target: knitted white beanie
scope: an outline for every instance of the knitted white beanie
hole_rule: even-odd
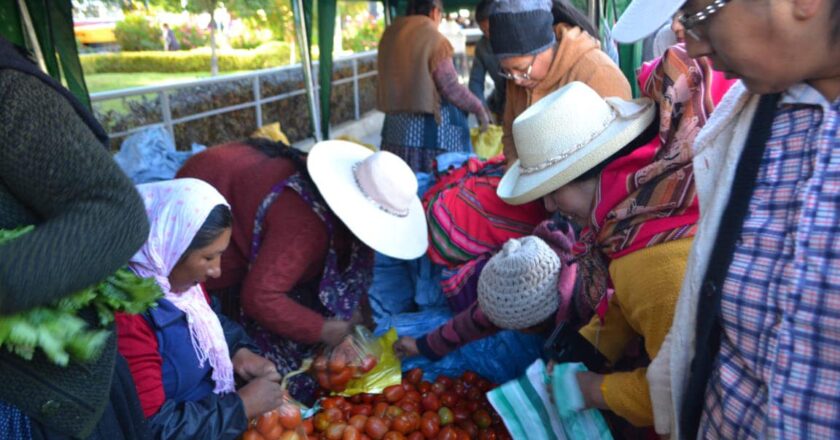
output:
[[[534,236],[527,236],[517,239],[511,239],[504,245],[502,250],[489,260],[480,275],[478,285],[478,301],[481,309],[491,322],[500,328],[519,330],[539,324],[556,312],[558,305],[558,295],[557,286],[561,264],[558,256],[545,242]]]

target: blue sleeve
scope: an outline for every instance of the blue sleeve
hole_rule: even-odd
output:
[[[481,102],[486,107],[487,104],[485,100],[484,93],[485,78],[487,71],[480,57],[476,55],[473,60],[473,63],[471,68],[468,88]]]

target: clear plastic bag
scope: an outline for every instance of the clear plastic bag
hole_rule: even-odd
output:
[[[325,351],[316,357],[313,363],[316,379],[321,387],[336,392],[344,391],[351,380],[359,378],[375,369],[381,359],[383,350],[371,332],[362,326],[356,326],[353,333],[349,335],[339,344]]]

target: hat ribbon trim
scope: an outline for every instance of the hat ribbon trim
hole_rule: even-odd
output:
[[[607,128],[617,117],[616,111],[611,106],[610,111],[610,115],[604,122],[602,126],[592,132],[588,138],[557,155],[535,165],[529,166],[524,166],[520,160],[519,168],[521,175],[527,175],[536,173],[544,170],[564,160],[577,152],[587,145],[593,140],[604,132]]]
[[[410,211],[408,208],[403,210],[401,210],[386,206],[373,198],[369,194],[364,188],[358,177],[358,170],[362,162],[361,161],[354,164],[352,168],[354,180],[358,189],[365,198],[372,204],[382,211],[388,214],[402,218],[407,217]]]

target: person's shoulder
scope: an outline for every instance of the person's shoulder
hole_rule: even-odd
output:
[[[10,99],[19,99],[28,96],[36,96],[40,98],[52,98],[63,101],[55,90],[40,79],[30,74],[13,69],[0,69],[0,96],[3,96],[4,105],[11,102]]]

